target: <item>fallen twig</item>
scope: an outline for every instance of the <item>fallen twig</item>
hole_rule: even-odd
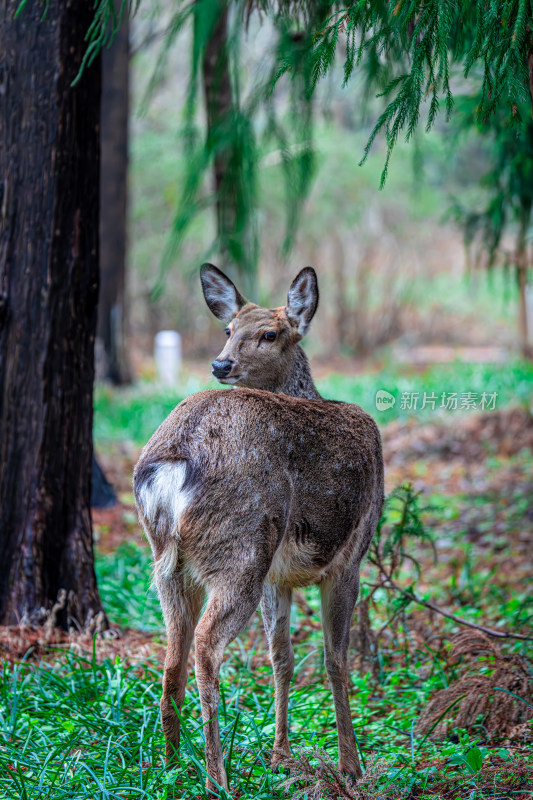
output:
[[[458,623],[480,631],[492,637],[506,639],[511,638],[529,641],[533,641],[533,637],[506,631],[498,631],[466,620],[444,610],[432,602],[423,600],[409,591],[404,589],[394,582],[390,577],[386,576],[386,583],[409,599],[409,600],[425,607],[442,615]]]

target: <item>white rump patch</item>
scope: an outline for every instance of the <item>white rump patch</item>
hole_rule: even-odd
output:
[[[186,464],[183,460],[177,462],[163,462],[159,463],[150,478],[141,485],[138,492],[138,501],[148,524],[151,528],[156,525],[160,517],[164,516],[168,523],[168,529],[164,532],[179,539],[179,528],[180,518],[190,502],[191,492],[182,489],[186,474]]]
[[[182,489],[186,475],[186,461],[162,462],[157,465],[149,479],[140,486],[137,495],[137,499],[145,518],[147,535],[154,549],[156,538],[163,546],[163,551],[154,566],[154,573],[168,577],[175,570],[179,557],[180,519],[191,499],[191,491]]]

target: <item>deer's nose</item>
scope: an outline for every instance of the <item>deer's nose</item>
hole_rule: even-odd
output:
[[[228,376],[233,366],[233,360],[227,360],[221,361],[217,359],[212,364],[212,374],[217,378],[223,378]]]

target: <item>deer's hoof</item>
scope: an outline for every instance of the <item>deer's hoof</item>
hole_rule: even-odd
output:
[[[273,772],[278,773],[290,774],[290,770],[285,762],[290,758],[290,753],[284,753],[278,751],[273,754],[271,761],[271,768]]]
[[[361,772],[358,773],[354,772],[350,772],[348,773],[343,773],[346,775],[347,783],[350,788],[355,788],[359,779],[363,776]]]
[[[207,794],[209,798],[216,798],[219,800],[221,796],[221,792],[219,788],[215,784],[208,780],[206,783],[206,788]],[[227,781],[221,781],[220,785],[226,793],[228,791],[228,786]]]

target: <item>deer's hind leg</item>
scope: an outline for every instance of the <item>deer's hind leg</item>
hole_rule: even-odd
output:
[[[290,756],[288,718],[288,710],[289,688],[294,671],[294,657],[290,634],[290,615],[292,595],[292,590],[288,587],[282,587],[267,583],[264,587],[261,602],[261,609],[265,630],[269,644],[270,656],[274,673],[276,726],[274,748],[271,765],[274,769],[286,757]]]
[[[243,631],[257,607],[260,599],[265,572],[251,574],[234,572],[231,576],[225,575],[222,582],[217,581],[209,590],[207,606],[196,630],[195,640],[196,677],[199,690],[204,728],[207,772],[208,772],[207,789],[219,793],[214,781],[223,788],[228,788],[221,745],[218,719],[219,687],[219,672],[226,646]]]
[[[165,621],[167,636],[167,650],[165,659],[161,708],[162,729],[164,734],[166,762],[170,766],[179,748],[180,738],[180,723],[174,704],[180,711],[184,700],[187,678],[187,662],[195,627],[201,612],[204,594],[201,587],[187,585],[179,573],[175,571],[169,574],[156,574],[156,583]]]
[[[359,585],[359,564],[320,584],[325,656],[325,664],[332,690],[336,715],[339,751],[339,769],[344,773],[361,777],[361,770],[350,712],[349,695],[348,650],[351,617],[357,600]]]

